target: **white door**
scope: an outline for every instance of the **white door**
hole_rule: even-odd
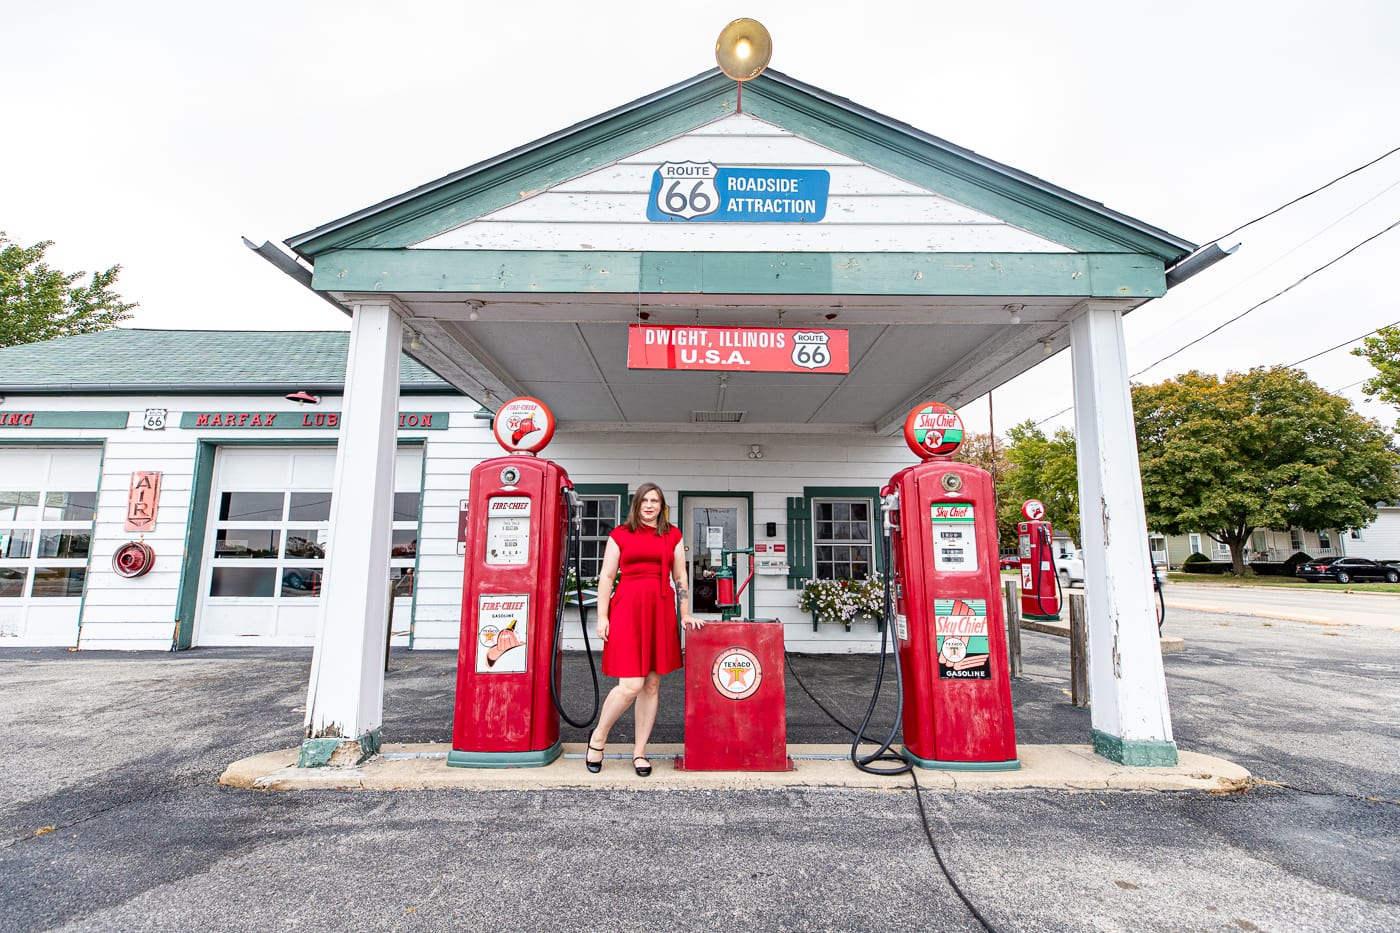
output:
[[[721,616],[717,601],[716,574],[721,567],[722,551],[749,547],[751,528],[748,499],[741,497],[687,497],[683,504],[683,530],[691,580],[691,613],[700,618],[717,619]],[[728,560],[736,566],[735,590],[742,585],[750,573],[752,555],[738,555]],[[739,601],[744,608],[739,617],[748,618],[749,593],[746,589]]]
[[[217,452],[193,644],[204,646],[261,645],[304,646],[314,645],[329,532],[335,448],[222,448]],[[395,643],[407,643],[410,632],[420,506],[422,447],[400,449],[396,460],[393,537],[391,545],[391,581],[393,586]]]
[[[101,460],[101,449],[0,448],[0,646],[76,646],[91,547]]]

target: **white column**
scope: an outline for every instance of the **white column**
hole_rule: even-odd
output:
[[[386,642],[393,487],[403,323],[400,314],[389,302],[354,305],[333,489],[330,536],[307,701],[306,734],[298,764],[306,768],[330,764],[355,764],[377,751],[381,740],[384,653]]]
[[[1150,557],[1121,317],[1118,308],[1088,306],[1070,322],[1082,539],[1085,567],[1085,612],[1087,621],[1092,735],[1096,752],[1112,760],[1139,765],[1175,765],[1177,760],[1152,597]]]

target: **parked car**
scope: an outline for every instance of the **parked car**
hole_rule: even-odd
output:
[[[1084,585],[1084,565],[1082,556],[1075,554],[1064,554],[1055,558],[1058,576],[1062,587],[1068,587],[1075,584]]]
[[[1001,570],[1015,570],[1019,569],[1021,561],[1019,555],[1001,556],[999,565]]]
[[[1373,560],[1355,557],[1321,559],[1299,565],[1295,571],[1295,575],[1313,582],[1332,580],[1343,584],[1358,580],[1370,580],[1394,583],[1400,582],[1400,568],[1380,564]]]

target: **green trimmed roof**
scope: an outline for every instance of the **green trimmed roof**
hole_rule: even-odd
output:
[[[268,391],[287,392],[299,390],[337,394],[343,392],[350,333],[341,331],[269,331],[159,330],[131,328],[110,330],[0,349],[0,392],[43,394],[59,393],[128,394],[135,392],[165,392],[187,394],[225,394]],[[400,392],[415,394],[459,392],[421,364],[405,354],[401,360]]]

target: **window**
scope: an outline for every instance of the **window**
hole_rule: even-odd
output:
[[[1191,553],[1203,553],[1202,548],[1202,536],[1198,533],[1192,533],[1188,535],[1189,546]]]
[[[1327,531],[1323,530],[1317,532],[1319,550],[1332,550],[1332,545],[1330,536]]]
[[[1303,550],[1303,538],[1301,530],[1293,527],[1290,531],[1290,547],[1293,552],[1298,552]]]
[[[814,576],[818,579],[864,578],[870,575],[875,568],[872,511],[871,500],[823,499],[812,499],[814,559]]]
[[[628,496],[627,486],[621,484],[580,484],[576,487],[582,514],[580,565],[582,577],[586,579],[595,578],[600,575],[605,549],[610,533],[621,521],[622,512]]]
[[[83,595],[95,514],[96,490],[32,488],[25,490],[0,490],[0,599],[29,597],[38,598],[79,597]],[[50,471],[48,482],[60,483],[55,472]]]
[[[1350,532],[1350,539],[1359,541],[1363,540],[1361,530],[1359,529],[1352,529]]]

